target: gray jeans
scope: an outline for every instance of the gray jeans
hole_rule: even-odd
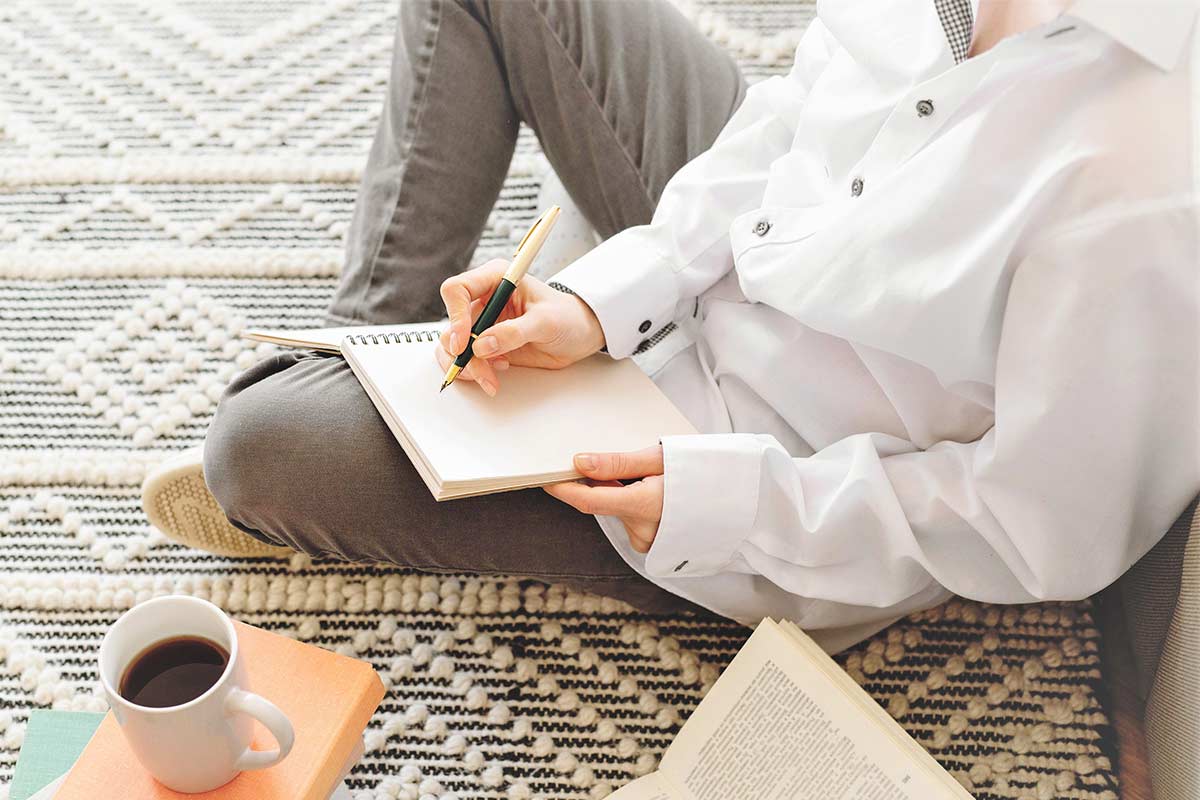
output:
[[[648,221],[665,184],[679,167],[709,147],[744,95],[744,82],[731,58],[696,31],[667,2],[634,0],[404,0],[388,92],[355,207],[345,268],[328,312],[331,322],[382,324],[437,319],[445,313],[437,292],[442,279],[466,268],[503,183],[521,120],[530,125],[573,200],[604,237]],[[234,524],[262,539],[309,553],[355,561],[385,562],[425,571],[526,575],[616,597],[650,612],[674,611],[691,605],[639,577],[614,550],[594,520],[534,489],[437,504],[342,359],[291,351],[268,359],[235,378],[222,399],[207,436],[204,469],[209,488]]]

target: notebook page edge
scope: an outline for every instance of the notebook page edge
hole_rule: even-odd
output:
[[[248,330],[241,333],[241,338],[271,344],[276,346],[300,349],[310,349],[329,354],[341,354],[340,345],[333,345],[323,342],[318,342],[304,339],[287,337],[280,337],[266,331]]]
[[[439,501],[446,500],[462,499],[525,489],[538,488],[579,479],[583,477],[581,473],[573,472],[569,474],[559,473],[551,475],[521,476],[522,482],[511,482],[506,480],[501,482],[455,481],[444,483],[441,490],[442,496],[437,498]]]
[[[434,467],[426,461],[417,444],[411,438],[401,422],[384,400],[369,376],[367,369],[358,359],[355,352],[357,347],[384,346],[382,345],[358,345],[347,339],[342,342],[342,352],[347,362],[384,421],[435,499],[439,501],[446,499],[441,479]]]

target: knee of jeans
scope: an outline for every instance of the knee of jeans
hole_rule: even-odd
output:
[[[239,377],[221,399],[205,439],[203,459],[204,476],[207,486],[221,508],[230,519],[276,538],[275,531],[268,530],[285,512],[290,491],[305,469],[285,452],[300,438],[314,435],[297,414],[291,413],[284,393],[294,389],[288,382],[267,379],[260,382],[248,382]]]
[[[321,525],[299,508],[297,493],[312,493],[314,477],[322,472],[322,466],[311,459],[300,461],[283,443],[314,434],[299,421],[272,411],[265,392],[250,395],[228,394],[221,400],[206,437],[203,456],[204,478],[210,492],[230,522],[242,530],[253,530],[263,540],[317,557],[351,559],[340,548],[341,543],[320,535]]]
[[[262,501],[265,488],[262,483],[263,472],[270,468],[270,463],[263,463],[260,457],[265,445],[263,440],[271,434],[262,429],[252,407],[245,403],[238,394],[227,394],[220,402],[205,439],[203,466],[205,482],[218,504],[228,517],[242,521],[246,512]]]
[[[277,356],[236,377],[220,401],[205,438],[203,466],[206,485],[226,516],[240,527],[253,529],[280,544],[315,555],[339,552],[322,534],[329,520],[321,516],[324,504],[313,501],[324,494],[332,470],[335,474],[353,455],[327,446],[325,429],[329,422],[345,415],[344,404],[349,388],[360,391],[351,373],[335,377],[331,373],[343,362],[300,356]]]

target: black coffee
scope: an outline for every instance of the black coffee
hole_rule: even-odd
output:
[[[214,685],[224,672],[229,656],[223,647],[205,638],[193,636],[181,636],[160,641],[148,647],[133,660],[121,679],[119,693],[127,701],[145,707],[160,708],[180,705],[198,697]]]

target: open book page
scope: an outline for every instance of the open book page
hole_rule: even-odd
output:
[[[891,736],[897,747],[907,752],[911,759],[951,789],[957,797],[969,798],[970,794],[914,739],[830,657],[820,645],[794,624],[786,620],[779,623],[780,629],[791,637],[800,648],[809,655],[813,665],[823,671],[835,685],[840,686],[846,697],[855,702],[865,714],[874,718],[882,729]]]
[[[680,800],[677,796],[671,793],[671,789],[657,771],[631,782],[609,796],[610,800]]]
[[[970,795],[926,754],[923,761],[897,739],[896,732],[908,736],[876,705],[872,711],[862,704],[856,694],[875,704],[847,675],[848,687],[833,679],[824,666],[838,666],[813,643],[810,651],[771,620],[764,620],[681,730],[662,760],[659,772],[679,800],[807,800],[935,800],[940,798],[970,800]]]

